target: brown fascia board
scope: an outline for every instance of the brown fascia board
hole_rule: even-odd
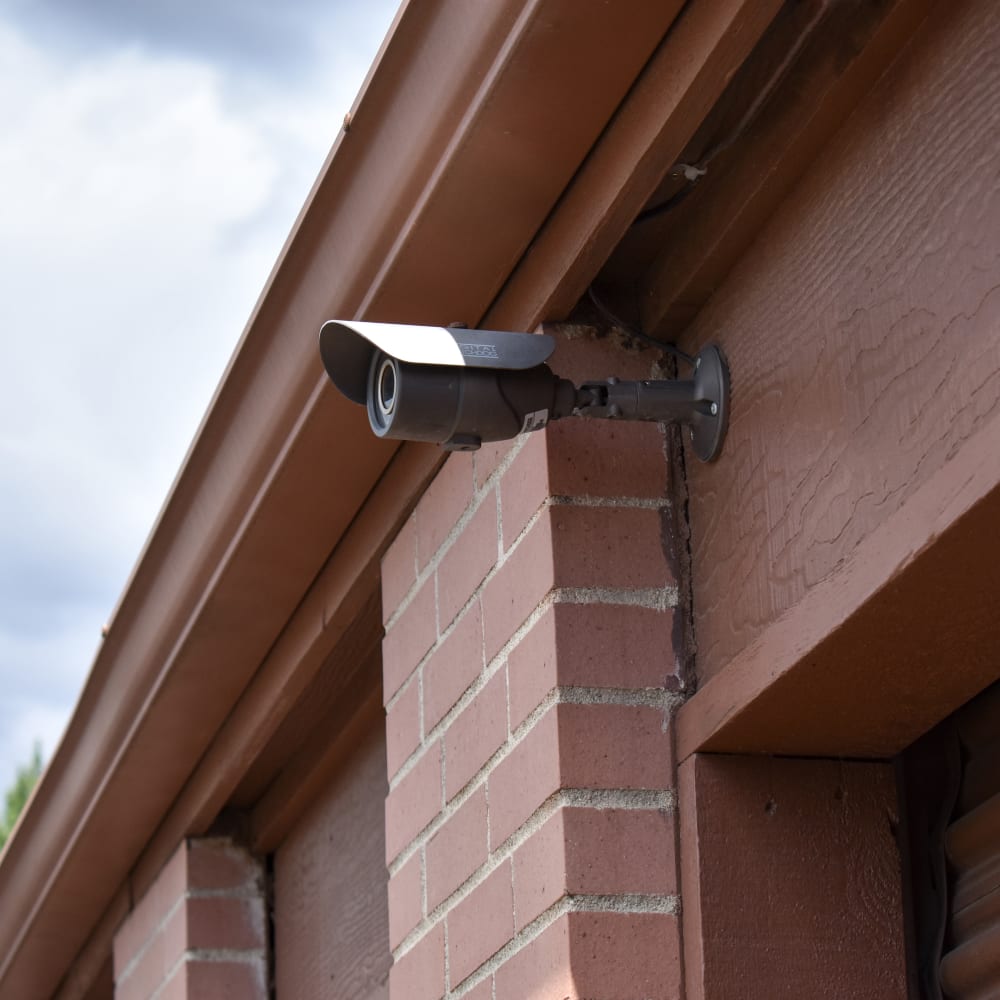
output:
[[[370,437],[363,410],[344,401],[327,385],[316,355],[316,331],[332,315],[429,323],[480,319],[624,97],[674,17],[673,5],[581,5],[575,0],[509,0],[488,5],[442,0],[406,6],[280,257],[111,622],[67,731],[0,862],[0,996],[22,1000],[51,995],[230,710],[388,463],[393,447]],[[541,317],[526,312],[520,327],[529,329]]]
[[[1000,622],[995,599],[1000,589],[1000,450],[1000,418],[995,417],[951,451],[948,460],[830,574],[737,654],[681,707],[677,717],[677,754],[680,761],[696,753],[763,754],[889,760],[1000,677]]]

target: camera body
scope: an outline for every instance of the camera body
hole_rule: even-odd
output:
[[[475,450],[485,441],[505,440],[545,426],[551,420],[572,413],[575,403],[575,386],[553,374],[544,362],[555,348],[551,336],[435,327],[398,327],[381,324],[326,322],[320,333],[321,356],[329,377],[347,397],[366,405],[371,427],[377,437],[435,442],[451,450]]]
[[[329,321],[320,330],[320,353],[328,376],[345,396],[367,408],[371,429],[380,438],[435,442],[450,450],[475,450],[484,442],[508,439],[546,426],[550,421],[573,415],[607,419],[653,421],[686,425],[693,453],[703,461],[714,461],[721,449],[728,423],[729,371],[719,348],[709,344],[693,360],[693,379],[623,381],[613,377],[577,386],[553,373],[545,363],[556,346],[549,335],[436,327]]]

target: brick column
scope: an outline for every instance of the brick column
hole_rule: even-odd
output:
[[[666,551],[666,464],[663,434],[657,426],[567,421],[508,445],[450,457],[382,562],[387,635],[383,647],[390,791],[386,805],[392,1000],[626,996],[664,998],[679,996],[680,972],[671,719],[678,685],[672,635],[677,592]]]
[[[265,877],[261,861],[224,839],[185,840],[121,926],[114,939],[115,1000],[140,1000],[154,996],[166,1000],[268,1000],[268,979]]]

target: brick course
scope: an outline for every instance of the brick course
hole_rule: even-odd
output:
[[[412,515],[405,523],[382,559],[383,573],[383,622],[387,621],[392,611],[397,608],[416,580],[417,572],[416,539],[416,519]]]
[[[156,937],[157,929],[179,905],[187,888],[188,872],[188,861],[187,852],[179,850],[172,855],[153,884],[136,904],[116,935],[114,951],[114,973],[116,981],[120,979],[126,966],[137,958],[144,947]]]
[[[439,923],[432,928],[416,945],[394,963],[390,971],[389,987],[391,996],[408,1000],[438,1000],[444,995],[445,973],[445,952],[444,923]]]
[[[199,891],[241,890],[247,893],[252,893],[259,889],[262,877],[260,859],[255,857],[239,846],[218,838],[200,838],[187,841],[185,860],[190,886]]]
[[[474,482],[476,490],[481,490],[514,448],[518,446],[519,442],[500,441],[484,443],[480,449],[474,453]]]
[[[216,997],[266,1000],[268,994],[267,971],[267,935],[263,863],[224,839],[210,838],[183,842],[115,934],[113,953],[116,1000],[142,1000],[154,996],[193,1000]]]
[[[382,647],[384,695],[386,704],[405,682],[417,665],[434,644],[437,638],[437,619],[435,585],[434,578],[426,579],[411,602],[387,631]]]
[[[507,701],[506,674],[499,670],[485,685],[450,725],[444,738],[445,748],[445,794],[448,801],[461,790],[507,739]]]
[[[541,434],[531,434],[500,480],[499,489],[502,513],[502,534],[501,543],[505,550],[509,548],[550,495],[548,468],[546,460],[546,436]]]
[[[267,967],[262,961],[221,961],[213,958],[208,960],[193,960],[185,964],[183,971],[186,981],[186,997],[207,1000],[247,1000],[254,997],[267,997]]]
[[[427,906],[431,911],[442,902],[486,861],[488,855],[487,810],[485,788],[481,786],[451,817],[427,843]]]
[[[660,540],[661,513],[656,508],[598,507],[561,505],[550,508],[551,528],[556,586],[572,588],[603,588],[626,589],[659,588],[673,581]]]
[[[497,532],[497,507],[495,493],[490,493],[481,503],[441,561],[437,573],[439,619],[442,629],[447,628],[496,562],[498,553]]]
[[[487,582],[482,594],[485,656],[489,663],[525,622],[555,585],[552,545],[551,521],[544,515],[529,530],[493,577]]]
[[[566,807],[559,809],[513,855],[513,870],[516,926],[520,931],[565,895],[611,895],[618,893],[670,896],[678,891],[674,851],[674,816],[664,811]]]
[[[511,728],[519,726],[547,695],[559,685],[594,688],[639,689],[676,688],[679,683],[676,676],[677,665],[672,653],[674,611],[632,606],[556,603],[551,605],[510,654],[508,660]]]
[[[386,802],[385,816],[386,828],[386,860],[390,863],[410,841],[427,826],[438,813],[441,807],[440,743],[436,743],[416,764],[389,793]]]
[[[493,770],[488,777],[491,847],[499,847],[552,795],[561,787],[559,763],[559,737],[556,708],[552,706],[527,734]]]
[[[388,779],[392,778],[411,754],[417,749],[421,741],[420,696],[420,684],[418,678],[412,678],[409,684],[387,711],[386,728],[386,765]]]
[[[675,770],[672,755],[672,739],[665,722],[663,709],[651,707],[609,704],[562,704],[558,706],[560,778],[564,787],[662,789],[673,786]]]
[[[449,456],[442,468],[428,488],[415,513],[416,525],[416,546],[419,569],[423,569],[438,550],[457,523],[472,499],[473,491],[473,459],[471,455],[456,453]]]
[[[624,1000],[674,1000],[681,995],[678,921],[674,915],[655,913],[601,913],[571,912],[560,917],[541,934],[496,971],[496,1000],[523,1000],[527,997],[613,998]]]
[[[649,423],[623,425],[607,421],[566,420],[553,424],[544,439],[547,447],[548,477],[551,492],[556,495],[576,497],[594,497],[661,498],[667,495],[668,481],[663,434],[657,425]]]
[[[497,952],[513,936],[513,906],[510,862],[506,860],[447,915],[449,971],[452,988],[461,983],[483,963]]]
[[[423,671],[424,691],[424,724],[426,733],[432,729],[478,677],[484,668],[482,614],[480,606],[476,603],[468,609],[428,661]]]
[[[421,852],[417,852],[388,881],[389,938],[390,948],[395,949],[407,935],[419,922],[423,914],[423,874]]]

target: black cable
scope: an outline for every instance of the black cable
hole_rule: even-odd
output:
[[[665,200],[640,212],[630,225],[634,226],[667,213],[682,203],[692,193],[698,180],[688,180],[680,190]]]
[[[587,290],[588,297],[594,306],[607,322],[623,331],[627,335],[669,353],[693,367],[695,363],[695,359],[680,349],[674,344],[656,339],[628,325],[609,309],[597,296],[592,284]]]
[[[675,208],[688,197],[701,178],[707,173],[709,164],[718,156],[736,144],[750,129],[828,12],[829,2],[820,2],[810,21],[801,31],[792,46],[756,95],[738,123],[725,135],[713,142],[696,162],[676,162],[668,173],[674,176],[685,177],[686,185],[664,201],[640,212],[630,224],[634,226],[668,212]]]

